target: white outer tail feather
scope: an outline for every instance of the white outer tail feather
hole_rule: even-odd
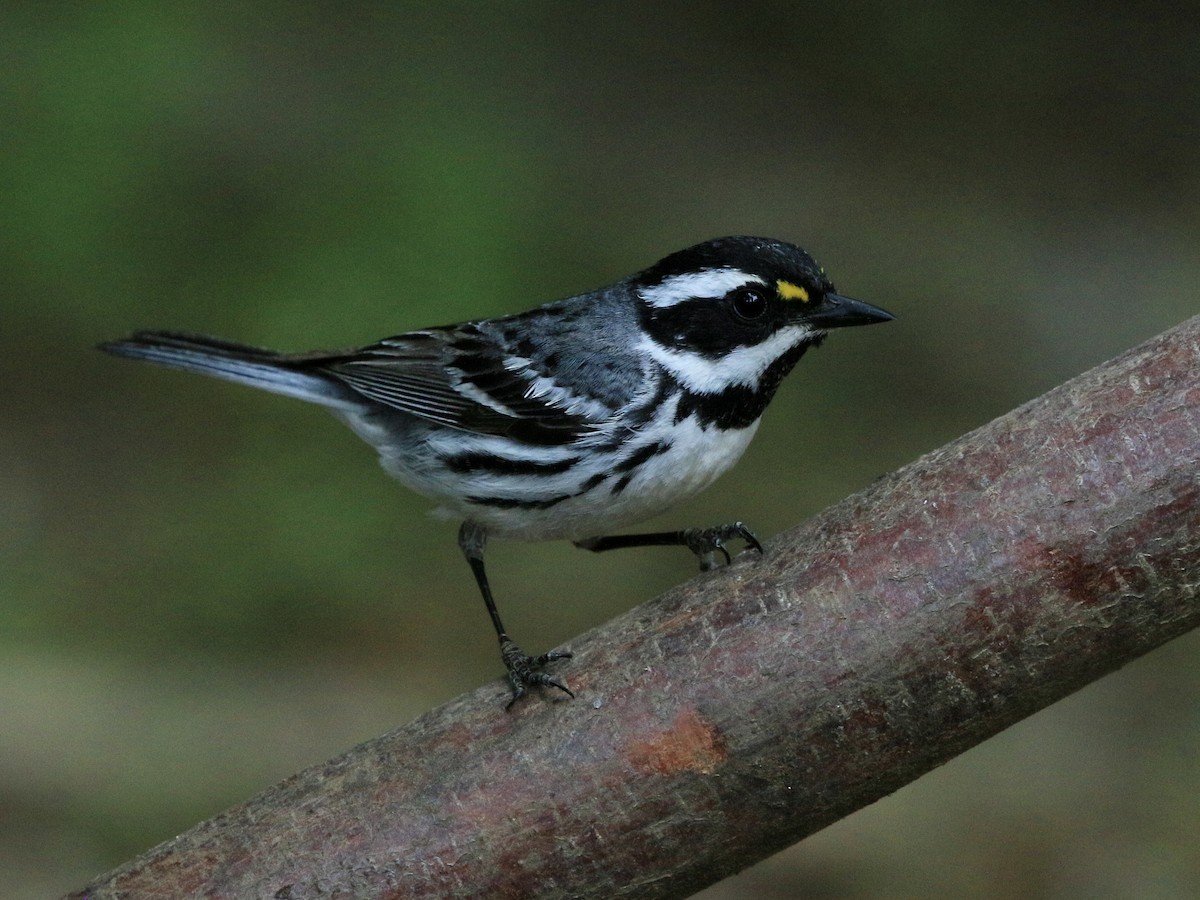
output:
[[[276,354],[256,348],[220,342],[207,343],[203,338],[172,334],[144,333],[127,340],[106,344],[103,349],[113,354],[231,381],[271,392],[346,411],[362,409],[362,400],[356,401],[350,391],[326,376],[296,370],[274,361]]]

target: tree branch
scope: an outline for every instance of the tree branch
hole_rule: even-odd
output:
[[[497,680],[324,765],[309,769],[107,874],[72,897],[680,897],[719,880],[898,788],[1005,727],[1200,623],[1200,316],[911,464],[773,541],[764,560],[743,557],[729,568],[694,579],[577,640],[569,676],[577,701],[543,693],[503,712],[507,686]]]

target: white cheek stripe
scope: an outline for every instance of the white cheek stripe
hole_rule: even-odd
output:
[[[667,348],[647,337],[641,340],[638,350],[649,355],[686,388],[696,393],[717,393],[736,384],[752,388],[756,387],[766,369],[781,356],[813,333],[806,325],[792,325],[783,328],[762,343],[737,348],[715,359],[710,359],[692,351]]]
[[[641,289],[640,295],[648,305],[655,308],[666,308],[688,300],[719,298],[735,288],[750,284],[765,285],[761,278],[733,268],[713,268],[670,277],[657,285]]]

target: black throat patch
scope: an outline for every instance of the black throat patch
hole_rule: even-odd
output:
[[[764,372],[757,386],[734,385],[713,393],[693,392],[676,383],[681,394],[674,421],[678,424],[694,414],[702,427],[714,426],[723,430],[747,428],[761,417],[782,381],[809,348],[818,346],[824,338],[822,334],[795,346],[773,362]],[[673,377],[664,372],[664,377],[673,381]]]

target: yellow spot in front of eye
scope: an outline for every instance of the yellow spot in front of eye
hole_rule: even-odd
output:
[[[777,281],[777,290],[781,298],[785,300],[796,300],[802,303],[808,303],[810,299],[809,293],[805,288],[788,281],[782,280]]]

